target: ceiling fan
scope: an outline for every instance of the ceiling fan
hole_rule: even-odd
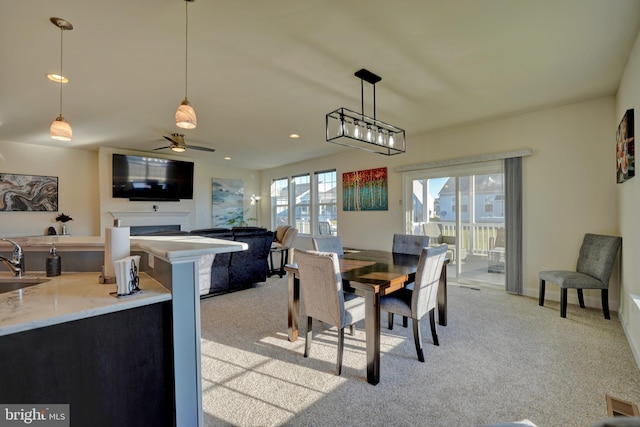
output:
[[[214,152],[216,149],[206,147],[191,145],[186,145],[184,141],[184,135],[177,133],[171,133],[171,136],[167,136],[163,135],[163,137],[170,142],[170,145],[168,146],[156,148],[155,150],[167,149],[168,148],[176,152],[183,152],[188,149],[198,150],[203,151],[210,152]]]

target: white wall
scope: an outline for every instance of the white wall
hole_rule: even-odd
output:
[[[262,194],[269,194],[269,185],[272,179],[336,167],[339,182],[343,172],[388,166],[389,210],[382,212],[342,212],[341,187],[338,192],[338,232],[345,246],[389,250],[393,233],[402,233],[402,175],[393,170],[398,166],[529,148],[533,149],[533,156],[525,158],[523,163],[524,183],[524,262],[523,271],[525,294],[536,297],[538,290],[538,273],[543,267],[574,269],[584,232],[618,234],[618,214],[614,164],[615,150],[615,104],[613,96],[589,101],[518,115],[421,135],[412,135],[409,129],[407,154],[386,157],[357,150],[347,150],[341,154],[294,164],[262,172]],[[591,306],[601,307],[599,292],[585,291],[585,302]],[[612,279],[611,308],[616,311],[618,302],[618,275]],[[548,298],[559,299],[558,287],[548,286]],[[570,302],[577,303],[576,293],[571,293]],[[263,218],[270,214],[267,208],[262,210]]]
[[[167,157],[195,162],[195,171],[194,200],[185,200],[178,202],[130,202],[125,199],[112,199],[111,194],[111,153],[146,154],[139,152],[102,148],[100,152],[60,147],[49,147],[0,141],[0,173],[25,174],[55,176],[59,177],[59,212],[0,212],[0,237],[9,237],[35,235],[43,235],[49,226],[55,226],[59,233],[59,225],[55,221],[55,217],[61,212],[70,215],[75,220],[68,223],[68,232],[74,235],[85,236],[103,235],[105,227],[113,226],[113,218],[109,212],[151,212],[154,204],[159,206],[159,211],[190,212],[188,230],[212,227],[211,178],[242,179],[245,187],[245,208],[250,209],[248,214],[253,217],[255,208],[250,205],[250,196],[259,190],[259,174],[255,171],[215,165],[205,155],[195,158],[157,154],[158,157]]]
[[[77,149],[49,147],[0,141],[0,173],[54,176],[58,176],[59,194],[58,204],[59,212],[0,212],[0,236],[4,237],[34,235],[43,235],[48,227],[53,226],[60,232],[60,226],[55,221],[55,217],[62,212],[72,217],[73,221],[67,223],[69,233],[75,235],[95,235],[99,229],[99,206],[97,164],[97,152]]]
[[[178,202],[131,202],[126,199],[116,199],[111,197],[112,152],[128,154],[147,155],[149,153],[129,151],[104,147],[99,150],[99,163],[101,230],[103,235],[105,227],[112,227],[114,219],[110,212],[139,212],[152,213],[154,204],[158,206],[158,212],[190,212],[187,229],[191,230],[212,227],[212,179],[217,178],[242,180],[244,185],[244,199],[245,209],[249,209],[248,216],[253,217],[255,208],[250,205],[250,197],[259,190],[259,174],[255,171],[221,166],[213,164],[211,159],[204,154],[196,158],[162,153],[154,154],[154,156],[194,162],[194,200],[182,200]]]
[[[631,347],[637,362],[640,366],[640,279],[640,263],[638,263],[638,254],[640,254],[640,228],[638,212],[640,212],[640,176],[636,176],[617,186],[617,192],[619,199],[619,218],[620,230],[623,237],[622,284],[622,292],[620,306],[620,317]],[[640,111],[640,82],[637,78],[640,74],[640,35],[639,33],[631,54],[617,94],[616,119],[616,125],[627,109],[634,108],[634,130],[636,142],[635,147],[640,146],[638,142],[638,127]],[[639,165],[636,161],[636,171]]]

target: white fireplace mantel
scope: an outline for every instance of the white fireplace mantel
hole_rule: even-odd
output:
[[[187,230],[190,212],[177,212],[156,211],[152,212],[110,212],[114,219],[121,219],[121,226],[129,227],[132,226],[143,226],[166,225],[180,225],[180,230]]]

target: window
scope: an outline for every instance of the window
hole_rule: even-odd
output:
[[[312,174],[304,174],[285,178],[273,179],[271,188],[272,225],[274,229],[279,225],[293,225],[300,233],[314,236],[321,235],[337,235],[337,178],[335,169],[315,172],[312,179]]]
[[[286,225],[290,224],[290,221],[288,213],[289,195],[289,183],[288,178],[282,178],[278,179],[273,179],[271,187],[271,201],[272,213],[273,229],[280,225]]]
[[[337,235],[337,193],[336,170],[329,171],[316,172],[315,191],[317,203],[316,215],[317,221],[317,235]]]
[[[291,205],[293,209],[295,226],[300,234],[310,234],[310,216],[311,211],[310,208],[311,196],[310,177],[309,173],[304,175],[294,176],[291,181],[293,199]]]

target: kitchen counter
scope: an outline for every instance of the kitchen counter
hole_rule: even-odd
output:
[[[38,277],[48,281],[43,283],[0,294],[0,336],[104,314],[171,300],[171,293],[158,282],[145,273],[141,273],[139,285],[143,292],[120,298],[110,295],[118,286],[114,284],[98,284],[99,272],[65,273],[56,277],[45,277],[44,273],[31,272],[26,274],[27,278]],[[0,277],[10,277],[10,274],[2,274]]]

